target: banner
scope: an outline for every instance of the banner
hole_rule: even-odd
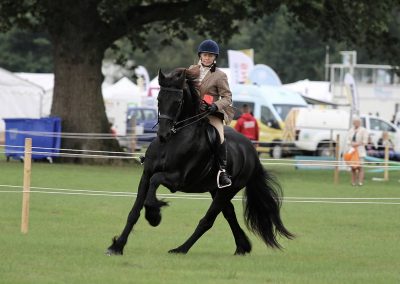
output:
[[[282,83],[279,77],[275,71],[270,67],[266,65],[262,64],[258,64],[250,71],[249,78],[252,84],[260,85],[281,86],[282,86]]]
[[[359,98],[357,89],[356,84],[354,78],[350,73],[346,73],[344,78],[344,82],[345,92],[351,105],[351,113],[354,114],[359,115]]]
[[[228,56],[229,66],[231,77],[231,82],[235,84],[250,84],[249,75],[250,71],[253,69],[254,63],[254,49],[246,49],[244,50],[228,50]]]

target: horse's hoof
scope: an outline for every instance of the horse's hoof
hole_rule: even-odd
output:
[[[161,211],[157,208],[158,209],[152,208],[146,208],[145,215],[146,220],[148,221],[151,226],[156,227],[161,223],[161,219],[162,219],[160,212]]]
[[[174,248],[176,249],[172,249],[168,251],[168,253],[173,254],[185,254],[188,252],[180,248]]]
[[[120,251],[116,251],[112,249],[109,248],[105,253],[106,256],[121,255],[122,255],[124,254]]]
[[[235,253],[233,254],[235,255],[244,256],[247,254],[245,253],[249,253],[247,251],[243,250],[236,249]]]

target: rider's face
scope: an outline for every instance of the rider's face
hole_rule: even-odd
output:
[[[213,63],[216,58],[216,55],[211,53],[201,53],[200,56],[201,61],[203,65],[208,66],[209,66]]]

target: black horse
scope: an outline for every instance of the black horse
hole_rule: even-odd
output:
[[[113,243],[107,250],[107,254],[122,254],[129,235],[140,215],[141,210],[145,207],[145,217],[152,226],[158,226],[161,220],[160,208],[168,204],[156,198],[156,190],[162,184],[172,192],[179,191],[189,193],[210,192],[213,199],[211,205],[192,235],[180,246],[168,252],[175,253],[186,253],[203,234],[212,227],[216,218],[221,211],[229,224],[235,239],[236,247],[235,254],[241,255],[251,252],[251,243],[239,224],[231,200],[242,188],[246,188],[243,204],[245,208],[244,213],[245,221],[248,228],[255,233],[269,246],[275,248],[282,248],[276,239],[278,234],[290,239],[294,237],[284,226],[280,217],[281,195],[281,189],[278,183],[263,167],[259,160],[256,150],[249,140],[229,127],[225,127],[225,133],[228,151],[228,172],[232,177],[232,186],[221,189],[217,188],[217,178],[218,168],[216,162],[213,143],[220,143],[218,134],[209,124],[205,117],[208,113],[201,113],[200,108],[201,102],[197,93],[196,84],[197,75],[191,70],[181,68],[175,70],[166,76],[160,70],[159,75],[160,92],[158,96],[159,118],[159,128],[157,137],[150,145],[145,155],[143,173],[139,185],[137,198],[128,216],[127,223],[121,235],[113,239]]]

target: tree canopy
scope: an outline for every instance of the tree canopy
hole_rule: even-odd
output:
[[[371,52],[382,51],[389,59],[397,58],[399,46],[398,17],[392,18],[399,13],[400,0],[365,1],[357,0],[288,0],[284,1],[270,0],[265,1],[257,0],[178,0],[174,1],[158,0],[74,0],[0,0],[0,31],[6,31],[15,28],[48,34],[52,47],[55,81],[52,114],[62,118],[64,131],[69,132],[102,133],[110,131],[106,116],[100,88],[102,80],[101,65],[105,51],[118,45],[117,40],[126,37],[131,43],[132,49],[151,50],[153,42],[162,44],[170,42],[174,39],[185,40],[192,46],[198,44],[193,41],[192,31],[203,38],[211,37],[217,40],[226,40],[236,33],[240,32],[245,33],[243,41],[260,44],[269,39],[270,34],[259,36],[260,29],[251,29],[251,23],[278,10],[284,4],[288,19],[293,22],[297,32],[284,31],[294,36],[291,41],[286,38],[269,44],[285,44],[287,52],[285,56],[295,67],[297,58],[291,55],[290,51],[309,48],[309,44],[297,36],[305,37],[312,43],[318,37],[340,41],[353,45],[364,46]],[[116,145],[115,141],[75,140],[63,140],[64,147],[83,149],[108,149]],[[271,51],[263,56],[272,60],[270,65],[276,68],[284,64],[277,55],[271,56]],[[279,30],[269,30],[271,24],[270,19],[265,19],[257,23],[277,36],[282,34]],[[178,55],[180,51],[186,57],[190,56],[186,50],[176,50]],[[290,68],[282,74],[290,78]],[[315,30],[316,34],[309,34],[308,30]],[[244,22],[246,27],[239,29]]]

